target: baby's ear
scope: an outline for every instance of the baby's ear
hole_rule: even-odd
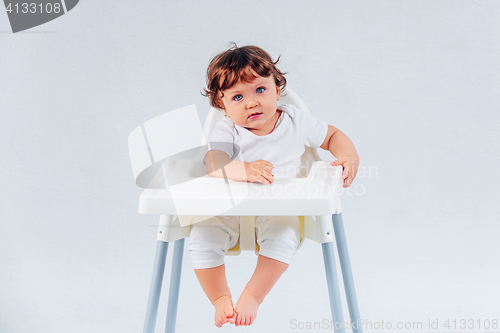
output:
[[[280,87],[276,86],[277,97],[277,101],[279,101],[281,96],[281,91]]]
[[[222,99],[217,99],[219,100],[216,100],[214,104],[217,106],[215,107],[221,110],[225,110],[224,105]]]
[[[225,111],[226,110],[224,104],[223,99],[224,95],[221,91],[220,96],[220,98],[218,100],[217,105],[218,103],[218,108]]]

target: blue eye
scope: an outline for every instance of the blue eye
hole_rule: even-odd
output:
[[[233,98],[233,100],[238,101],[239,101],[244,97],[242,95],[238,94],[239,95],[235,95]]]
[[[259,93],[261,93],[265,91],[265,88],[264,87],[261,87],[257,88],[256,92]]]

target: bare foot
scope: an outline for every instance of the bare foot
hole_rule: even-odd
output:
[[[222,296],[213,302],[215,309],[215,325],[220,328],[223,324],[228,323],[235,324],[235,314],[233,308],[233,304],[230,296]]]
[[[235,325],[238,326],[242,325],[245,326],[251,325],[254,321],[257,315],[257,311],[260,304],[256,297],[250,292],[244,291],[241,295],[234,309],[236,316]]]

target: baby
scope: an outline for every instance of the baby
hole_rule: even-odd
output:
[[[339,130],[290,105],[276,105],[287,83],[284,75],[276,66],[279,59],[275,62],[264,50],[255,46],[234,47],[214,57],[208,66],[206,96],[210,98],[211,105],[224,111],[226,116],[216,124],[210,137],[211,149],[205,157],[207,172],[211,177],[225,177],[232,180],[261,183],[265,185],[272,184],[275,177],[297,177],[301,158],[306,146],[328,150],[338,159],[331,164],[343,166],[344,187],[350,186],[357,173],[359,157],[353,144],[346,135]],[[255,270],[234,307],[225,274],[224,256],[228,250],[236,245],[239,237],[239,217],[218,216],[192,225],[188,247],[198,280],[207,296],[215,308],[215,326],[220,327],[226,323],[241,325],[251,325],[255,320],[259,306],[288,266],[299,245],[300,237],[298,217],[282,216],[259,216],[255,219],[257,242],[260,248]]]

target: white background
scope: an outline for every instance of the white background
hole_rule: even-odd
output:
[[[143,1],[84,1],[56,20],[21,33],[12,34],[6,12],[0,8],[0,333],[48,332],[142,332],[156,243],[157,217],[137,214],[139,189],[134,183],[127,150],[127,135],[141,123],[167,111],[195,103],[202,122],[208,113],[208,101],[201,95],[208,61],[234,41],[239,45],[254,44],[266,49],[274,58],[281,55],[280,68],[287,73],[288,86],[298,93],[315,116],[341,129],[353,140],[361,158],[361,170],[351,189],[342,197],[344,221],[362,318],[374,322],[423,322],[422,330],[398,330],[414,332],[459,331],[459,319],[476,319],[475,328],[465,332],[487,332],[476,320],[500,319],[499,173],[500,37],[500,2],[496,1]],[[321,248],[309,239],[298,252],[290,267],[260,307],[256,323],[247,329],[226,325],[220,330],[213,325],[213,309],[198,283],[186,251],[183,269],[177,325],[178,332],[296,332],[291,320],[305,324],[331,318]],[[235,303],[257,261],[252,252],[225,260]],[[162,299],[156,332],[163,332],[166,308],[166,292]],[[446,319],[457,320],[457,329],[442,327]],[[428,321],[439,320],[439,330],[428,330]],[[171,271],[167,268],[164,283],[168,283]]]

